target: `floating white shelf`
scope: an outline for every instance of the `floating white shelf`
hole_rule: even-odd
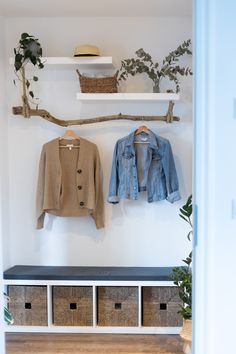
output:
[[[88,102],[95,101],[132,101],[147,102],[168,101],[178,101],[180,97],[178,94],[168,93],[106,93],[77,93],[77,99],[81,101],[90,101]]]
[[[45,68],[48,69],[73,69],[80,68],[80,67],[84,69],[112,69],[114,68],[113,64],[112,57],[106,57],[99,56],[95,57],[43,57],[41,62],[45,62]],[[12,56],[10,59],[10,64],[13,65],[14,63],[14,59]],[[28,68],[32,67],[29,64]],[[32,68],[34,68],[33,65]]]

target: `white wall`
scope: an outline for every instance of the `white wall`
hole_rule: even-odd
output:
[[[62,218],[50,217],[43,231],[35,231],[35,195],[39,157],[42,145],[46,142],[63,134],[64,129],[37,118],[25,119],[11,115],[11,106],[20,104],[20,84],[16,89],[12,83],[13,75],[13,67],[8,67],[7,101],[8,109],[9,168],[10,206],[9,239],[11,252],[10,265],[19,264],[65,265],[160,266],[181,265],[181,260],[187,253],[190,246],[186,239],[187,227],[178,215],[178,210],[191,192],[192,127],[191,120],[191,78],[182,79],[182,91],[180,103],[176,104],[175,113],[181,117],[181,122],[168,125],[162,122],[147,123],[153,131],[170,140],[173,149],[183,200],[173,205],[165,201],[157,203],[149,204],[142,198],[136,202],[127,201],[115,206],[106,203],[106,229],[97,231],[91,218]],[[6,59],[11,56],[21,33],[25,31],[38,37],[43,47],[45,56],[72,56],[75,45],[83,43],[94,43],[100,48],[102,55],[113,55],[116,67],[119,67],[120,59],[133,56],[135,51],[141,47],[151,53],[154,58],[160,60],[184,40],[191,37],[191,18],[183,18],[31,18],[6,19]],[[51,113],[61,118],[92,117],[111,113],[156,114],[166,111],[166,105],[156,104],[131,104],[125,103],[101,104],[82,104],[74,99],[79,86],[75,71],[60,70],[38,72],[39,83],[35,89],[41,100],[41,107],[48,109]],[[74,128],[78,134],[96,143],[99,149],[104,173],[104,195],[106,200],[107,195],[113,149],[116,141],[141,125],[133,122],[112,122]],[[136,78],[123,86],[122,90],[151,91],[151,82],[145,78]],[[191,57],[183,60],[184,65],[191,65]]]
[[[7,151],[7,143],[6,116],[5,101],[6,97],[5,92],[5,76],[4,53],[4,32],[3,19],[0,15],[0,128],[0,172],[1,170],[0,179],[0,254],[4,254],[6,245],[5,243],[6,221],[5,217],[7,217],[6,214],[7,205],[6,190],[4,187],[6,187],[7,173],[7,157],[6,159]],[[3,267],[3,260],[1,256],[0,261],[0,320],[0,353],[5,354],[4,334],[2,330],[3,326],[3,298],[2,294],[4,289],[3,284],[3,268],[8,265],[6,263]],[[4,246],[4,252],[2,251]]]
[[[236,89],[235,82],[236,72],[235,59],[236,49],[230,40],[235,33],[236,29],[235,21],[236,3],[230,0],[222,2],[221,0],[207,1],[195,1],[196,31],[196,69],[198,73],[196,77],[196,121],[195,184],[194,192],[199,212],[195,225],[197,238],[195,248],[195,254],[196,258],[194,295],[195,301],[195,334],[194,353],[220,354],[225,353],[235,353],[235,335],[236,295],[235,276],[236,260],[235,256],[236,244],[236,221],[233,217],[232,201],[236,199],[236,167],[235,160],[236,142],[235,138],[236,124]]]

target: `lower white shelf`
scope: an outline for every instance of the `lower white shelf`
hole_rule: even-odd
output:
[[[108,101],[112,102],[113,101],[117,102],[122,101],[128,101],[133,102],[131,101],[142,102],[156,102],[161,101],[159,102],[174,101],[178,101],[180,97],[178,94],[170,93],[77,93],[77,99],[84,102],[89,101],[89,102]]]

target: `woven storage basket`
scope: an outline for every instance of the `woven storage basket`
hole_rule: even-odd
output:
[[[118,70],[114,76],[104,77],[87,77],[81,74],[78,69],[76,70],[79,76],[81,92],[84,93],[117,93],[117,80]]]
[[[77,287],[69,286],[71,287],[61,286],[53,286],[53,321],[54,325],[63,326],[92,326],[93,322],[92,316],[93,312],[92,290],[92,286],[84,287]]]
[[[138,326],[138,287],[116,287],[110,286],[108,287],[98,287],[98,326]]]
[[[14,321],[14,325],[40,326],[47,326],[47,290],[46,286],[22,286],[8,285],[8,294],[10,298],[9,309],[12,314]]]
[[[143,326],[162,327],[181,327],[183,323],[182,317],[178,313],[181,303],[178,293],[178,289],[175,287],[143,287],[143,304],[142,302],[143,310]]]

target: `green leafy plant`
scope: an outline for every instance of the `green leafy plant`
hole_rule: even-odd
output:
[[[185,76],[192,75],[191,69],[187,67],[188,68],[181,67],[177,65],[179,58],[185,54],[191,55],[192,53],[190,49],[191,44],[191,40],[189,39],[178,46],[176,50],[172,51],[163,59],[162,64],[159,64],[157,61],[155,64],[150,54],[146,53],[143,48],[141,48],[135,52],[137,58],[125,59],[121,61],[121,66],[119,70],[119,74],[118,81],[126,80],[129,75],[134,76],[137,74],[146,73],[150,79],[154,82],[153,92],[160,92],[160,82],[164,77],[168,77],[170,81],[173,81],[175,85],[175,91],[177,94],[180,90],[179,76]],[[171,88],[166,92],[174,92]]]
[[[14,322],[12,315],[6,306],[4,306],[4,319],[7,324],[13,324]],[[10,300],[10,298],[6,295],[8,294],[4,293],[4,298],[8,303]]]
[[[183,261],[186,265],[183,267],[174,267],[172,273],[172,279],[174,283],[178,288],[179,292],[179,296],[183,303],[180,308],[179,312],[185,320],[192,319],[192,266],[191,268],[192,262],[192,251],[190,253]],[[191,229],[188,234],[187,237],[190,242],[193,231],[193,227],[191,218],[192,216],[192,195],[190,195],[185,205],[181,209],[180,207],[180,212],[179,216],[186,221],[189,225]]]
[[[32,64],[39,69],[43,69],[44,65],[42,61],[42,48],[37,38],[27,33],[22,33],[17,47],[14,50],[14,62],[15,72],[18,79],[22,82],[23,88],[23,101],[25,108],[24,116],[27,116],[27,109],[29,110],[29,101],[36,105],[38,104],[34,101],[35,97],[32,89],[31,88],[31,81],[38,81],[38,77],[34,75],[31,79],[27,79],[25,75],[25,68],[28,63]],[[15,79],[13,83],[16,83]]]

